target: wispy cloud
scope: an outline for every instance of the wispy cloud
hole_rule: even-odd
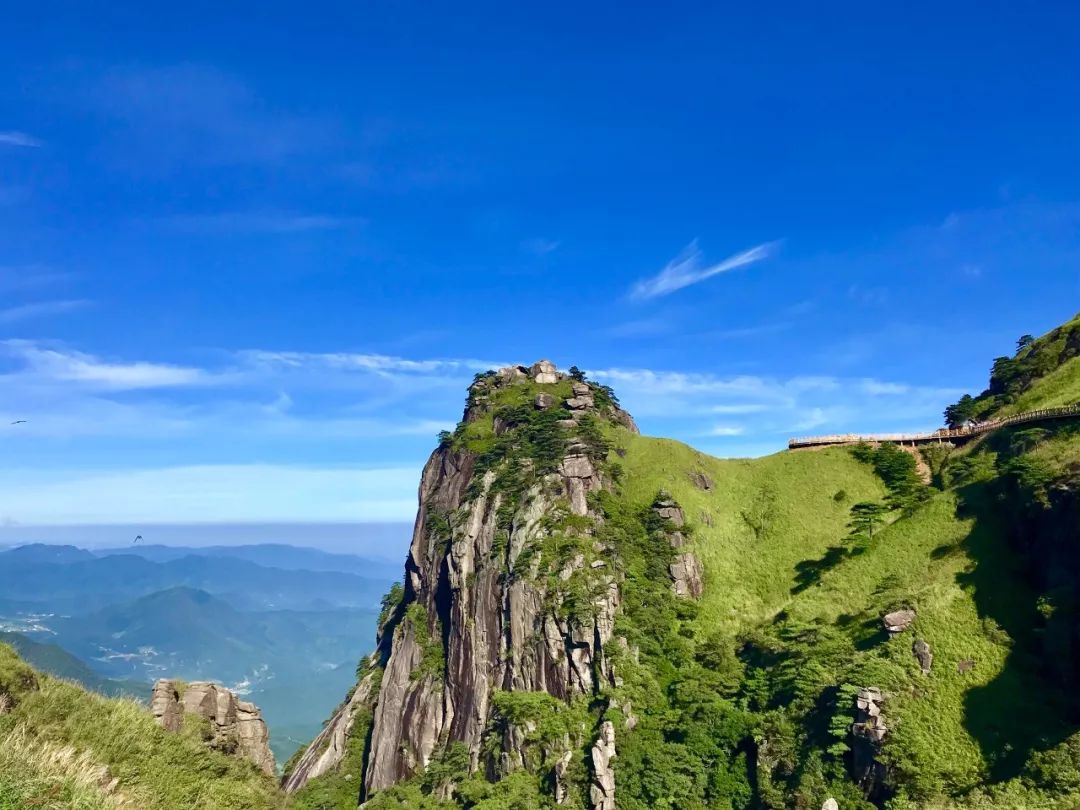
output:
[[[526,238],[521,244],[521,248],[526,252],[538,256],[543,256],[552,253],[560,247],[561,243],[557,240],[550,239],[542,237]]]
[[[52,316],[63,314],[90,306],[92,302],[85,299],[66,299],[64,300],[57,300],[34,302],[6,308],[0,310],[0,324],[9,324],[33,318]]]
[[[637,282],[630,291],[630,298],[638,300],[643,300],[663,296],[731,270],[764,260],[775,253],[777,243],[764,243],[729,257],[718,263],[707,266],[696,239],[677,256],[669,262],[656,276]]]
[[[24,132],[11,130],[6,131],[0,131],[0,145],[16,147],[31,148],[38,148],[44,145],[41,140]]]
[[[800,375],[784,378],[749,375],[722,376],[711,373],[612,368],[588,371],[589,376],[612,385],[645,431],[652,422],[674,424],[682,435],[710,437],[723,441],[710,449],[722,454],[752,454],[781,449],[788,436],[808,432],[879,432],[888,430],[929,429],[939,426],[941,409],[962,393],[956,389],[912,384],[871,378]],[[882,397],[888,397],[888,408],[882,409]],[[715,422],[717,416],[726,417],[719,425]]]
[[[745,432],[745,428],[741,426],[727,425],[716,425],[707,430],[704,435],[715,437],[730,437],[743,435]]]
[[[0,266],[0,291],[7,292],[40,288],[72,280],[74,276],[69,273],[57,272],[45,267],[29,265],[31,266]]]
[[[117,159],[144,169],[149,161],[159,166],[234,165],[276,162],[321,148],[337,140],[336,126],[328,120],[298,115],[290,110],[278,109],[268,103],[245,79],[210,66],[189,63],[160,66],[128,66],[111,69],[79,94],[80,103],[89,105],[94,113],[121,123],[115,141]]]
[[[508,364],[474,359],[428,359],[418,360],[388,355],[364,353],[319,353],[284,351],[246,350],[239,355],[245,362],[255,365],[300,368],[318,367],[348,371],[385,372],[401,372],[416,374],[450,371],[480,371],[500,367]]]
[[[21,360],[25,365],[25,372],[37,377],[59,381],[84,383],[114,389],[136,389],[184,386],[208,382],[208,375],[202,369],[166,364],[143,362],[110,362],[86,353],[44,347],[31,341],[8,340],[0,343],[5,353]]]
[[[212,234],[254,233],[259,234],[291,234],[315,231],[335,230],[364,225],[364,218],[318,214],[287,212],[253,212],[236,211],[207,214],[173,216],[164,221],[169,227],[189,233]]]

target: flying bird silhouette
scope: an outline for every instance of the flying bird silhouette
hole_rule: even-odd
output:
[[[25,423],[29,420],[21,419],[20,420],[16,420],[12,422],[11,421],[11,425],[16,425]]]
[[[139,542],[143,539],[141,535],[137,535],[133,541],[133,545]]]

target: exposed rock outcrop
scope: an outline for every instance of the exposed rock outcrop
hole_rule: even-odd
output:
[[[921,669],[924,674],[929,674],[931,670],[933,659],[933,654],[929,643],[921,639],[917,639],[913,644],[912,650],[913,654],[919,663]]]
[[[274,758],[269,746],[269,732],[259,710],[254,704],[241,700],[231,691],[217,684],[206,682],[183,683],[179,681],[164,679],[156,682],[152,692],[151,709],[160,726],[171,732],[180,731],[185,713],[209,722],[210,737],[207,744],[216,750],[245,757],[266,774],[273,775],[275,768]]]
[[[590,799],[593,810],[616,810],[614,769],[613,762],[616,756],[614,725],[609,720],[601,724],[600,733],[592,748],[591,757],[593,774],[590,789]]]
[[[434,452],[422,472],[419,507],[406,566],[403,600],[382,630],[374,658],[381,670],[381,684],[366,695],[362,683],[283,782],[293,793],[308,780],[338,766],[349,737],[349,720],[362,705],[372,712],[370,740],[366,753],[362,795],[366,798],[422,770],[453,743],[465,744],[471,768],[494,778],[521,767],[548,767],[556,798],[569,795],[565,781],[576,751],[587,745],[587,729],[569,729],[564,737],[537,743],[532,725],[497,724],[494,702],[499,692],[543,692],[567,704],[577,696],[591,697],[617,682],[607,654],[621,597],[609,550],[593,534],[602,517],[592,509],[591,495],[612,485],[607,473],[607,445],[599,438],[587,416],[637,431],[630,416],[618,407],[607,389],[562,374],[547,360],[529,367],[514,366],[476,376],[459,430]],[[614,727],[606,723],[594,753],[601,768],[588,774],[589,786],[601,791],[604,810],[614,808],[614,776],[609,764],[614,752]],[[470,427],[476,423],[481,436],[494,434],[499,451],[482,455],[472,449]],[[530,387],[519,395],[515,386]]]
[[[377,672],[370,668],[359,683],[348,701],[337,709],[319,735],[315,738],[289,772],[283,776],[281,786],[287,794],[295,793],[309,781],[338,768],[345,756],[350,738],[354,732],[354,728],[358,715],[367,710]],[[352,774],[358,785],[361,774]]]
[[[694,471],[689,474],[691,480],[697,488],[707,492],[712,490],[714,486],[713,480],[705,472],[698,470],[700,471]]]
[[[676,552],[669,567],[673,588],[677,596],[688,598],[699,599],[704,591],[702,566],[696,554],[687,549],[688,540],[684,531],[686,524],[684,512],[677,502],[666,493],[661,492],[653,504],[653,509],[656,514],[665,520],[669,527],[666,535],[671,546]]]
[[[882,618],[882,622],[885,630],[891,635],[895,635],[907,629],[916,620],[916,614],[914,610],[906,609],[902,609],[885,614]]]
[[[855,698],[856,719],[851,728],[852,740],[852,765],[854,781],[861,787],[865,796],[871,800],[880,798],[884,789],[886,777],[886,767],[879,759],[880,747],[887,734],[888,730],[882,709],[885,698],[881,690],[876,687],[867,687],[859,690]]]

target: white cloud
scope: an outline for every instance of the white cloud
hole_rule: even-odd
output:
[[[654,277],[637,282],[632,289],[630,294],[631,298],[642,300],[667,295],[685,287],[698,283],[716,275],[766,259],[775,252],[776,243],[765,243],[729,257],[716,264],[705,266],[703,254],[698,245],[697,240],[693,240],[678,256],[673,259]]]
[[[0,310],[0,324],[8,324],[28,319],[62,314],[88,307],[93,302],[83,299],[68,299],[64,300],[58,300],[34,302],[6,308]]]
[[[723,425],[717,425],[709,429],[704,435],[716,437],[726,437],[739,436],[745,433],[745,429],[741,426]]]
[[[1,343],[7,353],[20,359],[25,363],[27,372],[37,377],[59,381],[85,383],[115,389],[132,389],[183,386],[207,382],[209,375],[197,368],[146,362],[108,362],[89,354],[45,348],[33,342],[21,340],[8,340]]]
[[[734,403],[732,404],[724,404],[711,406],[707,409],[709,413],[724,415],[738,415],[758,413],[768,410],[769,406],[762,403]]]
[[[29,148],[38,148],[44,145],[42,141],[24,132],[11,130],[7,131],[0,131],[0,145]]]
[[[422,374],[449,371],[479,371],[496,368],[508,364],[472,359],[432,359],[416,360],[395,356],[370,353],[321,353],[282,351],[248,350],[240,353],[240,357],[245,361],[255,365],[267,367],[273,366],[297,368],[321,368],[348,371],[387,372],[402,372],[412,374]]]
[[[773,449],[780,450],[791,433],[820,432],[876,432],[915,429],[931,429],[939,426],[941,409],[960,394],[955,389],[923,386],[874,379],[807,375],[780,378],[749,375],[724,376],[699,372],[673,372],[644,369],[606,369],[587,372],[591,377],[612,385],[643,430],[671,435],[708,436],[728,439],[741,434],[747,441],[731,444],[729,449],[759,447],[771,440]],[[740,434],[730,431],[731,425],[711,422],[717,416],[749,416],[739,422]],[[881,397],[888,397],[888,408],[882,408]],[[730,445],[714,448],[721,452]]]
[[[867,379],[862,382],[863,390],[867,393],[873,395],[900,395],[910,393],[911,386],[904,384],[885,382],[872,379]]]

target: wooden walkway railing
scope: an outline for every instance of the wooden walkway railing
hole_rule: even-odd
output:
[[[862,442],[870,443],[893,442],[899,444],[910,444],[941,443],[953,440],[964,440],[996,430],[1007,426],[1076,416],[1080,416],[1080,402],[1071,405],[1055,408],[1034,410],[1006,417],[973,424],[958,428],[942,428],[930,433],[900,434],[871,434],[867,435],[849,434],[793,438],[788,441],[789,449],[835,445],[856,444]]]

